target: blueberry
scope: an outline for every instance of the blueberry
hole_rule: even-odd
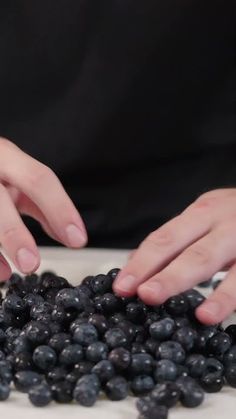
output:
[[[183,377],[190,376],[188,367],[186,365],[176,364],[177,370],[177,375],[178,379],[179,377]]]
[[[231,364],[226,367],[225,373],[225,377],[227,382],[231,387],[236,388],[236,362],[235,364]]]
[[[89,407],[93,406],[97,400],[99,392],[99,383],[97,386],[95,378],[97,378],[96,377],[93,373],[92,375],[88,375],[83,377],[77,381],[76,385],[73,392],[73,397],[76,402],[84,406]]]
[[[131,352],[132,354],[139,353],[147,353],[147,351],[145,345],[137,342],[134,342],[131,347]]]
[[[168,410],[166,406],[161,405],[157,405],[155,401],[148,396],[147,396],[137,400],[136,405],[137,408],[142,417],[146,419],[167,419],[168,415]]]
[[[234,324],[230,325],[225,329],[225,333],[228,334],[231,339],[232,343],[235,344],[236,344],[236,325],[232,325]]]
[[[5,401],[9,398],[10,392],[10,387],[8,383],[6,382],[4,382],[0,381],[0,401]]]
[[[18,313],[21,312],[25,309],[25,305],[23,299],[17,295],[15,294],[10,294],[6,296],[3,302],[2,306],[4,310],[10,311],[14,313]]]
[[[226,352],[225,352],[223,360],[224,365],[227,366],[233,363],[234,364],[236,364],[236,345],[234,345]]]
[[[210,338],[211,339],[217,332],[217,330],[215,326],[209,326],[207,327],[201,327],[198,331],[198,332],[195,344],[196,350],[201,351],[205,353],[206,351],[206,344]]]
[[[122,305],[122,301],[118,297],[111,293],[107,293],[103,295],[98,297],[97,297],[94,299],[95,305],[101,312],[109,314],[110,313],[114,313],[118,311]]]
[[[78,293],[76,289],[69,288],[66,288],[62,289],[57,293],[56,298],[55,300],[57,305],[61,305],[64,309],[75,309],[79,311],[82,311],[83,306],[82,308],[81,302],[79,298]]]
[[[12,274],[8,281],[8,288],[11,285],[21,286],[23,281],[23,279],[20,275],[16,273],[12,273]]]
[[[83,384],[81,383],[91,386],[89,387],[94,387],[96,390],[98,394],[101,389],[101,384],[99,379],[97,375],[92,373],[88,374],[83,375],[77,382],[76,385]]]
[[[5,332],[6,335],[8,339],[16,339],[21,333],[21,329],[20,329],[13,327],[8,327]]]
[[[44,323],[37,321],[30,321],[32,322],[28,323],[27,327],[25,330],[27,339],[31,342],[36,345],[45,343],[49,338],[51,333],[49,327]]]
[[[91,288],[91,284],[93,280],[94,276],[90,275],[86,277],[82,280],[81,285],[88,286],[86,287]]]
[[[66,370],[65,366],[58,366],[56,367],[55,367],[49,371],[46,378],[47,378],[48,385],[49,384],[54,384],[54,383],[62,381],[66,378],[67,374],[67,370]]]
[[[32,356],[30,352],[22,352],[17,354],[14,360],[14,370],[17,371],[27,370],[31,370],[33,366],[32,363]]]
[[[164,306],[167,311],[170,315],[177,316],[182,315],[187,312],[187,311],[189,307],[188,301],[185,295],[184,294],[180,294],[169,298],[165,303]]]
[[[6,355],[5,354],[1,349],[0,352],[0,361],[2,361],[6,359]]]
[[[87,323],[83,323],[79,325],[78,325],[75,330],[73,336],[73,338],[75,342],[80,344],[83,346],[88,346],[92,343],[98,340],[98,333],[96,329],[92,324]]]
[[[88,322],[91,324],[96,327],[97,330],[100,335],[103,336],[108,329],[109,328],[109,324],[107,320],[104,315],[100,314],[92,314],[90,317],[89,315]]]
[[[7,337],[5,332],[3,331],[5,330],[0,329],[0,345],[4,343]]]
[[[107,274],[109,276],[114,280],[118,275],[120,271],[120,269],[118,268],[114,268],[110,270]]]
[[[163,405],[167,407],[167,408],[171,408],[177,404],[180,398],[180,390],[177,384],[176,384],[172,382],[167,382],[162,384],[158,384],[152,391],[150,397],[159,405]]]
[[[29,340],[28,340],[26,336],[18,336],[13,342],[13,350],[14,354],[18,354],[24,352],[30,352],[31,350],[31,344]]]
[[[105,392],[108,398],[113,401],[119,401],[125,399],[128,395],[128,384],[124,377],[120,376],[115,376],[108,381],[105,386]]]
[[[204,391],[208,393],[212,393],[219,392],[222,388],[224,384],[224,378],[218,373],[206,373],[208,374],[203,374],[203,375],[200,380],[200,384]]]
[[[140,302],[132,302],[126,305],[126,318],[134,323],[142,323],[145,321],[146,317],[146,312],[147,312],[146,308],[144,304]]]
[[[55,304],[56,294],[57,296],[58,290],[59,289],[55,289],[54,288],[47,290],[44,295],[44,297],[45,301],[51,304]]]
[[[109,348],[113,349],[117,347],[126,347],[128,342],[127,337],[123,330],[117,327],[116,328],[112,328],[110,329],[106,332],[104,337],[107,344]]]
[[[123,330],[124,333],[127,338],[128,342],[132,342],[136,337],[137,330],[134,324],[127,320],[124,320],[119,323],[118,327]]]
[[[224,353],[228,351],[231,345],[231,339],[227,334],[223,332],[219,332],[209,339],[206,345],[206,350],[208,355],[211,356],[219,356],[224,355]]]
[[[81,325],[82,324],[87,324],[88,322],[88,317],[84,318],[85,317],[78,317],[72,321],[69,326],[69,330],[72,335],[73,335],[77,327]]]
[[[197,337],[197,331],[190,327],[184,327],[177,330],[172,337],[174,341],[179,342],[186,351],[191,351],[193,348],[195,344]]]
[[[57,359],[56,352],[50,347],[45,345],[41,345],[36,348],[33,353],[33,360],[35,365],[40,369],[44,371],[47,371],[55,366]]]
[[[162,383],[166,381],[175,381],[177,377],[177,367],[175,363],[170,360],[166,359],[162,359],[156,363],[156,367],[154,371],[154,377],[156,382],[158,383]]]
[[[108,275],[98,274],[100,275],[96,275],[92,280],[91,279],[90,286],[92,290],[95,294],[102,294],[102,295],[110,291],[111,291],[113,280],[112,276]]]
[[[68,403],[72,401],[73,399],[73,394],[72,396],[73,390],[73,385],[70,383],[66,381],[60,381],[55,383],[51,386],[52,398],[52,399],[58,403]]]
[[[31,306],[30,315],[32,319],[38,320],[41,315],[50,314],[51,314],[52,308],[50,304],[46,302],[42,302],[44,303],[37,303]]]
[[[57,333],[52,336],[49,341],[49,346],[54,349],[57,353],[62,351],[66,346],[70,345],[71,341],[71,338],[69,334],[67,333],[59,332],[61,333]]]
[[[200,304],[202,304],[205,299],[205,297],[198,291],[194,289],[190,289],[192,290],[187,291],[184,293],[183,294],[187,300],[188,303],[191,310],[195,310]]]
[[[108,358],[114,366],[117,371],[126,370],[129,366],[131,362],[131,356],[130,352],[126,349],[122,347],[118,347],[118,348],[113,349],[109,354]]]
[[[54,305],[51,315],[51,317],[52,321],[60,323],[64,323],[66,320],[66,312],[63,306],[58,305]]]
[[[45,383],[41,383],[41,384],[35,386],[30,389],[28,395],[29,395],[29,399],[33,405],[39,407],[43,407],[49,404],[52,400],[52,393],[49,386]]]
[[[175,321],[176,327],[177,329],[185,327],[189,327],[191,326],[190,324],[190,320],[186,317],[175,317]]]
[[[207,358],[206,361],[206,372],[209,373],[218,373],[222,375],[223,375],[224,371],[224,367],[222,363],[217,359],[213,358]]]
[[[71,345],[67,345],[62,351],[59,357],[59,362],[63,365],[72,366],[77,363],[83,359],[83,349],[81,345],[79,344],[69,344]]]
[[[86,361],[80,361],[79,363],[74,365],[73,369],[68,373],[66,375],[66,380],[72,383],[73,384],[75,384],[78,380],[80,378],[83,376],[91,373],[94,366],[94,363],[93,363]]]
[[[189,374],[192,378],[196,378],[200,377],[205,373],[207,365],[207,361],[205,357],[203,355],[199,354],[193,354],[189,356],[188,356],[185,363],[189,370]]]
[[[155,355],[158,347],[159,346],[159,342],[152,338],[148,338],[145,342],[144,346],[146,350],[146,352],[152,354],[150,355]]]
[[[157,351],[156,355],[157,359],[168,359],[174,362],[175,363],[180,363],[180,364],[184,362],[186,357],[185,352],[181,344],[177,342],[173,341],[165,341],[160,344],[157,350]]]
[[[220,284],[221,286],[222,280],[220,279],[216,279],[218,280],[214,280],[212,283],[212,287],[214,291],[215,290],[217,289]]]
[[[81,284],[77,286],[76,285],[77,292],[78,290],[78,295],[82,297],[85,296],[89,298],[93,297],[93,293],[91,289],[92,288],[85,284]]]
[[[132,375],[139,375],[143,374],[148,375],[152,374],[153,366],[154,362],[153,358],[150,354],[146,354],[143,353],[139,354],[133,354],[131,357],[131,364],[129,370],[130,371]]]
[[[119,312],[117,313],[113,313],[109,318],[109,322],[111,326],[118,326],[119,328],[119,323],[124,321],[126,318],[125,313]]]
[[[50,289],[56,289],[58,290],[62,288],[66,288],[69,285],[67,280],[65,278],[57,276],[55,273],[51,272],[44,272],[41,276],[41,283],[43,287],[45,290]]]
[[[83,383],[76,385],[73,392],[73,397],[75,401],[83,406],[90,407],[94,405],[97,400],[98,396],[98,394],[96,388],[87,384]]]
[[[211,286],[212,284],[212,278],[209,279],[204,281],[198,284],[199,287],[203,288],[207,288]]]
[[[157,340],[160,341],[168,339],[173,335],[175,328],[175,324],[174,320],[168,317],[151,324],[149,328],[149,332],[152,338]]]
[[[176,384],[179,386],[181,394],[180,395],[180,399],[181,403],[184,407],[193,408],[197,407],[203,403],[204,397],[204,393],[202,389],[195,380],[190,377],[181,377],[177,380]]]
[[[113,364],[108,360],[103,360],[99,362],[93,367],[92,372],[93,373],[97,375],[101,383],[103,384],[105,383],[115,376],[115,370]]]
[[[12,373],[11,366],[7,360],[2,360],[4,361],[0,361],[0,382],[2,381],[7,383],[10,384],[10,381],[11,383],[13,377]]]
[[[152,377],[148,375],[138,375],[133,378],[130,384],[130,388],[132,392],[135,396],[142,396],[149,393],[154,387],[155,385],[154,381]]]
[[[97,341],[89,345],[86,350],[86,356],[87,360],[95,363],[99,362],[99,361],[107,359],[108,353],[108,348],[106,344],[102,342]]]
[[[148,334],[148,332],[143,325],[137,324],[135,324],[134,327],[135,336],[134,337],[134,341],[138,343],[144,343],[146,341]]]
[[[40,384],[42,381],[42,376],[36,372],[28,370],[29,371],[18,371],[14,376],[14,384],[16,389],[21,392],[26,393],[35,385]]]

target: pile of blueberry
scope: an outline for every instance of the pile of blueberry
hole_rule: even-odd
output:
[[[23,278],[14,273],[1,293],[0,324],[0,401],[8,399],[13,384],[16,390],[27,394],[32,404],[36,406],[46,406],[52,401],[60,403],[69,403],[73,401],[83,406],[93,406],[103,391],[109,400],[123,400],[129,395],[139,397],[136,405],[142,419],[167,419],[168,410],[179,403],[188,408],[200,406],[204,399],[204,392],[212,393],[220,391],[225,384],[236,388],[236,325],[231,325],[225,330],[219,325],[207,327],[199,323],[194,314],[196,308],[205,298],[195,289],[171,298],[165,304],[158,306],[147,306],[136,297],[130,298],[118,298],[112,291],[112,284],[119,270],[115,268],[106,274],[86,277],[80,285],[74,287],[66,279],[48,271],[39,276],[35,274]]]

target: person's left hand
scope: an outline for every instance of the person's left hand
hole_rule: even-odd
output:
[[[179,215],[148,235],[135,252],[118,276],[113,286],[116,293],[123,296],[131,296],[137,293],[144,302],[151,305],[161,304],[170,297],[191,288],[201,282],[210,278],[218,271],[223,270],[226,266],[230,268],[223,282],[196,311],[196,315],[201,322],[208,324],[218,323],[225,319],[236,307],[236,188],[234,189],[219,189],[208,192],[202,195]]]

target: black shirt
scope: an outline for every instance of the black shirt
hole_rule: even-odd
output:
[[[144,236],[181,211],[203,192],[211,189],[236,185],[235,77],[235,52],[234,48],[235,2],[226,0],[219,1],[201,0],[70,0],[31,1],[4,0],[0,5],[0,135],[10,139],[26,151],[55,170],[83,216],[88,228],[90,246],[135,247]],[[47,238],[36,225],[31,224],[40,244],[47,243]]]

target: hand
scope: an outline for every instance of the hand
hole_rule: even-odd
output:
[[[87,237],[84,225],[75,207],[63,188],[59,180],[51,169],[29,156],[8,140],[0,138],[0,242],[6,254],[12,261],[17,268],[23,273],[29,273],[35,271],[39,265],[40,261],[39,253],[35,242],[31,234],[23,223],[19,213],[31,216],[40,222],[46,232],[54,239],[69,247],[76,248],[83,246],[87,242]],[[0,280],[6,279],[10,276],[11,272],[9,265],[4,257],[0,254]]]
[[[117,278],[114,284],[114,291],[118,294],[125,296],[133,296],[136,292],[144,302],[151,305],[161,304],[166,301],[169,297],[182,292],[213,276],[218,270],[223,270],[226,266],[230,268],[223,282],[196,311],[196,315],[201,322],[208,324],[218,323],[225,319],[236,307],[236,189],[218,189],[206,193],[201,196],[178,216],[171,220],[149,235],[140,245]]]

